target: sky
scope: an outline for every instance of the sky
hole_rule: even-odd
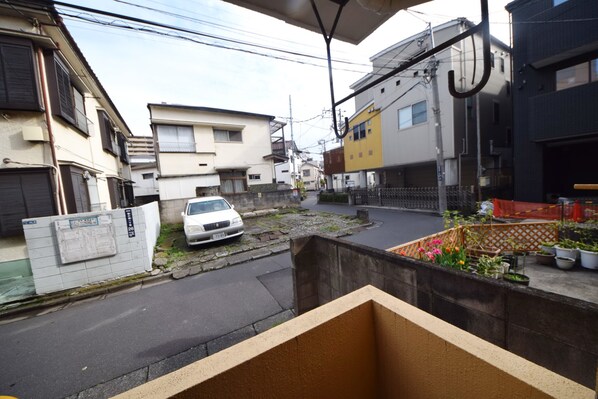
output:
[[[167,103],[228,109],[270,115],[287,122],[290,115],[289,96],[292,102],[293,131],[298,147],[316,159],[321,159],[322,145],[317,143],[324,139],[327,150],[338,145],[331,130],[329,81],[325,60],[325,45],[322,35],[287,24],[282,21],[218,0],[64,0],[64,2],[162,23],[203,33],[199,36],[150,27],[153,32],[141,31],[138,24],[58,6],[67,26],[89,63],[135,136],[151,136],[148,103]],[[459,17],[465,17],[476,23],[480,20],[480,0],[435,0],[396,14],[357,46],[335,40],[331,44],[332,58],[345,61],[335,64],[334,76],[335,96],[339,99],[351,93],[349,86],[371,71],[370,57],[400,41],[424,30],[430,21],[434,26]],[[488,0],[492,35],[509,44],[509,14],[504,10],[507,0]],[[341,106],[343,116],[351,116],[355,110],[352,99]],[[288,139],[292,129],[287,125],[285,135]],[[276,52],[271,48],[282,49],[287,53]],[[288,52],[308,55],[304,56],[293,55]]]

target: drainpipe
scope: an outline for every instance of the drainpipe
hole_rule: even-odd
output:
[[[59,215],[66,214],[66,205],[59,166],[56,153],[52,125],[51,108],[48,98],[48,93],[46,75],[46,71],[43,62],[43,53],[40,47],[37,51],[38,68],[40,73],[40,80],[45,111],[45,117],[48,130],[49,142],[51,153],[53,169],[54,167],[56,190],[56,197],[58,212]]]

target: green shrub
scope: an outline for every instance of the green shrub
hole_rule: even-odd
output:
[[[343,203],[348,204],[349,200],[348,194],[344,193],[321,193],[319,196],[319,202],[322,203]]]

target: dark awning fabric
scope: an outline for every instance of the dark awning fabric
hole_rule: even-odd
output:
[[[361,42],[387,20],[400,10],[427,2],[426,0],[388,0],[384,2],[377,0],[349,0],[343,10],[333,38],[355,44]],[[223,0],[230,3],[262,13],[282,20],[288,23],[319,33],[321,31],[309,0]],[[330,31],[337,12],[339,0],[315,0],[325,28]],[[374,11],[381,4],[391,4],[391,10],[383,13]],[[368,8],[364,8],[362,4],[371,4]]]

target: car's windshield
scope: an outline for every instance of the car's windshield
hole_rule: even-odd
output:
[[[188,208],[187,215],[193,215],[212,212],[220,211],[230,209],[230,207],[227,202],[222,199],[213,200],[201,202],[191,203]]]

